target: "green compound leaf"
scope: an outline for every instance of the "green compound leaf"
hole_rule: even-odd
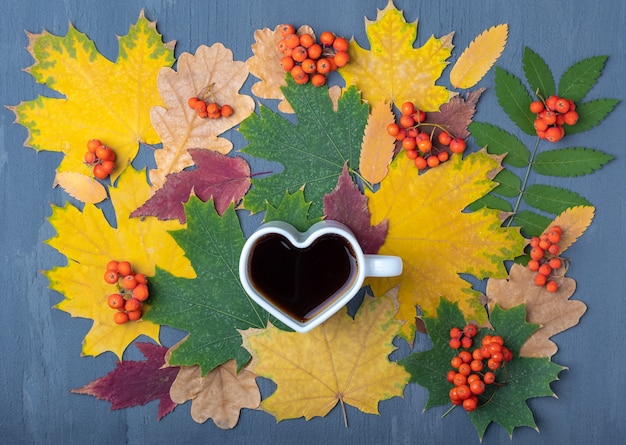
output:
[[[264,222],[275,221],[284,221],[295,227],[298,231],[303,232],[307,230],[314,224],[322,220],[321,218],[308,219],[311,203],[305,201],[304,197],[304,193],[301,188],[292,194],[286,192],[277,208],[268,203],[264,218]]]
[[[346,162],[352,171],[358,166],[362,140],[369,113],[369,106],[363,102],[355,85],[346,89],[339,100],[337,111],[335,111],[327,88],[319,88],[310,84],[298,85],[287,75],[287,86],[282,88],[285,97],[294,110],[297,121],[296,125],[265,107],[260,107],[260,114],[252,114],[241,123],[240,130],[250,144],[241,151],[284,164],[284,171],[266,178],[252,180],[253,186],[244,199],[244,206],[254,212],[265,210],[266,201],[275,206],[283,198],[285,191],[292,193],[303,187],[306,201],[311,202],[311,215],[315,217],[323,215],[323,196],[333,190]]]
[[[548,176],[565,177],[574,177],[592,173],[600,168],[613,159],[612,156],[598,150],[592,148],[578,147],[567,147],[569,148],[557,149],[540,153],[536,156],[533,162],[533,169],[536,173]]]
[[[529,48],[525,46],[522,59],[523,69],[527,81],[531,88],[532,93],[537,95],[537,91],[541,97],[546,98],[556,93],[556,89],[554,79],[551,70],[545,61],[535,52]]]
[[[533,99],[530,95],[527,89],[517,77],[509,73],[500,67],[495,67],[495,90],[498,102],[501,107],[509,117],[521,130],[530,135],[535,135],[534,122],[536,116],[529,110],[529,106]]]
[[[513,226],[519,226],[523,235],[527,237],[540,236],[552,221],[551,218],[538,214],[529,210],[524,210],[519,212],[513,217]]]
[[[496,380],[504,385],[496,387],[492,385],[487,392],[479,397],[479,408],[468,414],[481,439],[491,422],[498,423],[511,434],[516,427],[525,426],[536,427],[533,415],[526,402],[529,398],[545,396],[555,396],[549,384],[556,380],[563,367],[552,362],[547,358],[528,358],[519,356],[520,349],[527,340],[540,326],[526,322],[526,310],[524,304],[507,310],[495,306],[490,316],[490,321],[495,331],[481,329],[474,340],[477,345],[484,335],[497,333],[503,337],[508,348],[513,352],[514,358],[506,364],[506,368],[498,370]],[[417,383],[428,390],[429,396],[425,408],[449,404],[449,391],[453,386],[447,382],[446,375],[450,368],[450,361],[458,352],[449,347],[449,332],[452,327],[463,327],[466,322],[456,303],[451,303],[441,297],[436,318],[423,318],[433,346],[427,351],[414,353],[399,362],[411,375],[410,382]]]
[[[559,96],[570,99],[577,103],[581,102],[597,81],[601,74],[608,57],[606,56],[597,56],[582,60],[568,68],[559,81]]]
[[[530,152],[527,148],[517,137],[494,125],[474,121],[468,126],[472,136],[480,147],[486,147],[489,154],[502,155],[506,155],[502,162],[511,166],[521,168],[527,166],[530,158]]]
[[[507,213],[512,211],[512,206],[510,202],[506,200],[499,197],[495,196],[490,193],[477,200],[473,203],[468,206],[467,210],[471,211],[475,211],[480,209],[484,207],[497,210],[500,210]]]
[[[220,218],[211,199],[205,203],[193,195],[185,206],[187,229],[171,232],[172,236],[183,249],[197,274],[197,279],[188,279],[176,277],[162,269],[157,269],[155,276],[151,278],[150,285],[151,294],[150,299],[151,308],[144,317],[153,322],[170,326],[188,332],[188,337],[173,350],[169,364],[183,366],[200,365],[203,375],[230,359],[236,359],[238,370],[249,361],[250,355],[242,345],[242,340],[238,331],[250,328],[265,328],[269,320],[278,323],[248,297],[239,281],[238,268],[239,257],[245,241],[232,203]]]
[[[620,100],[603,98],[578,104],[576,110],[579,115],[578,121],[574,126],[565,127],[566,136],[586,131],[598,125],[615,107],[619,102]]]
[[[527,187],[523,195],[523,199],[528,205],[545,212],[557,215],[569,208],[577,206],[591,206],[592,204],[585,198],[575,192],[554,186],[535,184]]]
[[[520,194],[522,186],[520,178],[516,175],[508,170],[504,169],[498,173],[494,179],[495,183],[496,182],[500,184],[492,190],[492,193],[511,198],[516,197]]]

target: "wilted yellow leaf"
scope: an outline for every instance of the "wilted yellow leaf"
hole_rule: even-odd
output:
[[[107,198],[107,192],[105,187],[100,182],[89,176],[76,172],[57,172],[54,186],[59,185],[71,196],[83,202],[90,204],[95,204],[100,202]]]
[[[493,65],[500,56],[505,47],[508,35],[508,24],[501,24],[492,27],[482,33],[473,40],[459,58],[450,72],[450,82],[456,88],[470,88],[476,85],[480,81]]]
[[[501,167],[498,161],[484,151],[469,154],[464,160],[460,155],[453,155],[450,160],[421,175],[407,156],[398,156],[391,165],[390,171],[377,192],[367,191],[372,225],[388,220],[388,237],[378,253],[399,256],[403,259],[403,272],[400,277],[378,278],[370,283],[375,295],[380,295],[400,283],[399,297],[400,307],[397,318],[406,321],[401,334],[410,341],[415,330],[416,305],[429,317],[436,316],[436,310],[441,296],[452,302],[456,302],[468,320],[474,319],[480,323],[486,321],[486,314],[478,298],[479,294],[459,274],[466,273],[482,279],[488,277],[504,277],[508,274],[502,261],[522,255],[525,241],[517,228],[502,228],[498,211],[485,208],[475,212],[464,212],[465,207],[487,193],[497,185],[491,180]]]
[[[527,322],[539,324],[540,328],[532,334],[520,350],[520,355],[528,357],[550,357],[556,353],[558,349],[557,345],[550,340],[551,337],[576,325],[586,311],[586,306],[583,302],[569,299],[573,294],[576,288],[576,283],[573,279],[564,277],[559,280],[559,289],[553,293],[547,291],[545,287],[534,285],[534,273],[522,265],[514,264],[510,271],[509,277],[505,279],[488,279],[486,291],[489,307],[493,308],[496,304],[506,310],[521,304],[526,304]]]
[[[161,103],[156,84],[157,72],[162,67],[170,66],[173,62],[173,44],[163,44],[154,23],[147,20],[142,13],[136,25],[131,26],[128,35],[119,38],[119,54],[116,62],[111,62],[100,54],[91,40],[71,25],[66,36],[60,37],[45,32],[37,35],[29,34],[30,43],[28,49],[36,61],[28,70],[35,80],[64,95],[64,98],[39,97],[13,108],[18,122],[30,131],[26,145],[38,150],[58,151],[65,154],[58,168],[58,172],[76,172],[88,176],[93,176],[84,162],[87,141],[97,138],[115,150],[117,158],[116,167],[111,178],[115,180],[137,153],[140,142],[157,145],[160,141],[150,122],[150,108]],[[82,201],[88,200],[89,196],[83,197],[80,189],[72,189],[73,196]],[[63,178],[57,182],[63,186],[65,182]]]
[[[177,62],[177,72],[169,68],[162,69],[158,76],[158,88],[166,107],[154,107],[151,112],[152,123],[163,142],[163,149],[155,151],[156,169],[150,171],[150,178],[154,188],[159,188],[164,184],[167,174],[178,172],[194,164],[187,149],[194,148],[214,150],[226,155],[232,148],[232,143],[227,139],[217,136],[238,124],[254,110],[254,100],[248,95],[239,94],[239,90],[249,75],[245,62],[233,60],[232,52],[219,43],[209,46],[200,46],[194,55],[187,53],[181,54]],[[232,116],[216,119],[200,118],[195,111],[188,106],[188,99],[193,96],[216,102],[220,105],[229,104],[235,112]]]
[[[147,321],[133,322],[117,326],[113,320],[113,310],[107,306],[107,296],[117,291],[117,286],[106,283],[103,278],[107,263],[111,260],[129,260],[136,271],[152,276],[157,265],[175,275],[191,278],[195,277],[195,273],[184,253],[167,231],[184,228],[177,220],[161,221],[155,217],[129,218],[129,214],[149,197],[149,188],[144,171],[138,172],[129,167],[119,179],[117,188],[110,188],[111,200],[115,208],[116,229],[108,223],[102,211],[92,204],[85,204],[82,212],[70,204],[60,207],[54,206],[49,221],[58,234],[46,242],[67,258],[68,265],[54,268],[44,272],[50,282],[50,288],[62,294],[66,298],[55,306],[73,316],[93,319],[94,323],[84,340],[82,351],[84,355],[97,355],[106,351],[113,351],[120,360],[127,345],[140,335],[145,335],[158,341],[159,326]]]
[[[191,399],[191,418],[198,423],[205,423],[210,417],[217,427],[224,429],[234,428],[238,422],[241,409],[245,408],[254,409],[259,407],[261,396],[256,381],[256,375],[244,367],[238,374],[236,360],[230,360],[215,368],[203,377],[200,366],[181,367],[179,372],[170,389],[170,396],[173,402],[181,405]]]
[[[380,298],[365,298],[354,319],[345,312],[336,314],[320,326],[305,334],[283,331],[271,326],[264,330],[250,329],[242,332],[243,343],[253,356],[249,368],[259,375],[273,380],[277,385],[276,391],[261,403],[261,408],[271,413],[279,420],[291,418],[325,416],[338,402],[351,405],[366,413],[377,414],[379,401],[396,396],[401,396],[410,376],[404,368],[388,360],[388,356],[395,348],[392,342],[402,324],[393,320],[397,307],[397,301],[385,296]]]
[[[569,208],[556,217],[550,226],[560,226],[563,232],[559,244],[559,248],[561,253],[570,247],[586,230],[594,219],[595,208],[592,206],[577,206],[575,207]]]
[[[355,84],[362,93],[363,99],[371,103],[381,101],[399,104],[412,100],[417,108],[426,111],[436,111],[454,95],[444,87],[435,85],[445,68],[452,49],[452,34],[439,38],[432,37],[420,48],[413,48],[417,33],[417,22],[407,23],[402,14],[390,0],[384,10],[379,10],[375,21],[365,20],[367,34],[371,49],[367,50],[358,45],[355,40],[351,40],[349,48],[350,62],[338,70],[348,85]]]
[[[388,171],[388,167],[394,154],[395,146],[395,138],[387,133],[387,125],[395,121],[395,117],[388,103],[380,102],[376,102],[371,105],[371,108],[364,134],[359,164],[359,174],[371,184],[376,184],[382,181]]]

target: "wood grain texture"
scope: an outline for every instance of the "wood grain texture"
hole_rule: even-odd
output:
[[[403,397],[380,403],[381,416],[365,415],[348,406],[348,429],[338,408],[322,419],[277,422],[265,412],[244,411],[238,426],[229,432],[218,429],[210,422],[196,425],[189,416],[189,405],[183,405],[157,423],[156,404],[113,412],[105,402],[68,392],[109,372],[115,365],[112,353],[96,357],[80,357],[81,341],[91,323],[50,308],[62,298],[51,290],[40,271],[64,264],[65,259],[42,242],[55,234],[46,219],[50,214],[50,203],[61,205],[69,198],[60,190],[50,188],[60,155],[23,148],[27,131],[15,123],[12,111],[0,108],[0,342],[2,355],[0,369],[0,442],[8,444],[209,443],[240,444],[479,444],[479,440],[466,415],[458,409],[442,420],[443,408],[422,412],[427,395],[423,388],[409,384]],[[596,219],[589,230],[568,252],[573,261],[568,274],[579,283],[574,297],[585,302],[589,308],[580,325],[553,338],[560,347],[553,361],[568,367],[552,386],[558,397],[531,400],[540,433],[526,427],[515,430],[512,441],[500,426],[489,427],[483,444],[617,444],[626,438],[622,378],[626,360],[623,333],[626,311],[623,301],[626,285],[625,238],[626,196],[623,125],[625,104],[620,104],[600,128],[577,136],[578,145],[596,147],[617,157],[599,173],[567,182],[555,179],[551,183],[572,188],[597,206]],[[124,35],[143,9],[149,20],[156,20],[165,41],[176,40],[176,53],[193,52],[199,45],[221,42],[241,61],[250,57],[254,30],[287,22],[352,36],[366,48],[364,17],[373,20],[388,0],[329,0],[284,2],[279,0],[112,0],[28,0],[4,2],[0,14],[0,97],[5,107],[51,93],[23,71],[34,62],[24,48],[28,45],[27,32],[65,34],[70,23],[90,36],[104,55],[115,60],[118,35]],[[586,57],[604,54],[610,56],[602,77],[587,98],[608,97],[624,100],[626,8],[621,0],[521,1],[516,2],[449,0],[433,1],[395,0],[409,22],[419,19],[418,43],[422,45],[431,34],[442,36],[454,30],[455,58],[483,30],[500,23],[509,23],[509,42],[498,65],[521,77],[521,54],[526,44],[548,61],[557,78],[570,64]],[[486,86],[475,119],[514,129],[496,104],[492,71],[477,87]],[[161,341],[168,346],[181,336],[179,332],[165,331]],[[273,390],[267,382],[260,382],[265,397]],[[245,143],[240,135],[231,135],[240,149]],[[136,348],[130,347],[128,358],[139,359]],[[419,338],[416,347],[427,347],[425,338]]]

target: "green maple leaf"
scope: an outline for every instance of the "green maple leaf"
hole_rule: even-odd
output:
[[[177,277],[158,267],[150,282],[151,296],[151,310],[143,317],[156,323],[170,326],[189,332],[188,337],[173,350],[169,363],[177,366],[198,364],[204,374],[230,359],[236,359],[239,369],[251,359],[249,353],[241,346],[242,341],[238,331],[250,328],[266,328],[268,321],[282,326],[249,298],[240,284],[238,273],[239,256],[245,242],[237,216],[231,204],[220,218],[211,199],[205,203],[194,196],[185,205],[187,229],[170,232],[178,244],[182,247],[196,272],[198,278],[188,279]]]
[[[240,130],[250,144],[241,151],[282,163],[285,171],[265,178],[252,180],[253,186],[244,199],[244,206],[254,212],[265,210],[266,202],[276,206],[287,192],[292,193],[304,186],[305,199],[311,202],[311,216],[323,215],[323,196],[333,190],[346,162],[352,170],[358,165],[362,140],[369,112],[369,106],[363,102],[355,85],[346,89],[339,100],[336,111],[326,88],[318,88],[310,84],[298,85],[288,76],[287,86],[282,88],[283,94],[294,110],[297,120],[295,124],[262,106],[258,115],[253,113],[241,123]]]
[[[484,335],[496,333],[504,338],[506,346],[513,352],[514,358],[496,373],[496,381],[507,383],[501,386],[489,386],[489,390],[479,397],[479,408],[468,414],[481,439],[491,421],[498,423],[512,435],[513,428],[523,426],[536,427],[533,415],[526,402],[530,398],[544,396],[555,396],[549,385],[564,368],[546,358],[519,357],[520,348],[533,333],[538,329],[538,325],[527,323],[525,304],[506,310],[496,306],[490,315],[490,321],[495,331],[481,329],[474,341],[478,345]],[[463,327],[466,322],[456,303],[451,303],[441,298],[437,317],[423,319],[433,344],[432,350],[414,353],[399,362],[411,373],[411,382],[415,382],[428,389],[429,398],[424,409],[451,403],[448,395],[452,385],[447,382],[446,375],[451,368],[450,361],[458,352],[449,347],[449,332],[452,327]]]
[[[266,213],[264,218],[264,222],[275,221],[284,221],[294,226],[298,231],[303,232],[307,230],[314,224],[322,220],[320,217],[311,219],[309,218],[310,202],[306,202],[304,198],[304,191],[301,189],[291,194],[287,192],[277,207],[268,203]]]

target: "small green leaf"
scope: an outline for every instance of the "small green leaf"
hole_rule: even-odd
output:
[[[551,95],[555,94],[556,89],[552,72],[547,64],[539,55],[529,48],[525,46],[522,60],[523,68],[527,81],[531,88],[533,94],[539,93],[539,95],[545,99]]]
[[[558,93],[560,97],[568,98],[576,103],[581,102],[597,81],[607,60],[608,56],[597,56],[585,59],[569,67],[560,79]]]
[[[549,176],[566,177],[573,177],[591,173],[599,169],[614,158],[612,156],[598,150],[592,148],[578,147],[567,147],[569,148],[557,149],[539,153],[535,158],[533,164],[533,169],[536,173]]]
[[[527,89],[517,77],[510,73],[499,67],[495,67],[495,90],[498,102],[501,107],[510,118],[521,130],[530,135],[536,135],[533,123],[536,117],[530,110],[529,105],[533,101]]]
[[[304,232],[317,222],[321,221],[322,218],[308,219],[311,203],[305,201],[303,189],[300,189],[292,194],[287,192],[280,203],[277,208],[268,202],[266,212],[264,218],[264,222],[273,221],[284,221],[292,225],[300,232]]]
[[[615,107],[619,102],[620,100],[604,98],[582,103],[577,105],[576,110],[579,115],[578,122],[572,126],[564,126],[567,135],[575,134],[586,131],[598,125]]]
[[[513,226],[519,226],[523,235],[527,237],[540,236],[552,221],[552,219],[528,210],[524,210],[517,213],[512,220]]]
[[[502,155],[506,155],[502,162],[512,166],[521,168],[527,166],[530,158],[530,152],[527,148],[517,137],[494,125],[474,121],[469,126],[470,131],[477,144],[482,147],[486,147],[489,154]]]
[[[504,169],[498,173],[494,179],[495,182],[499,183],[499,185],[491,191],[494,193],[506,197],[516,197],[520,194],[522,185],[520,178],[509,170]]]
[[[491,209],[500,210],[504,212],[512,212],[512,207],[511,203],[504,199],[489,193],[468,206],[467,210],[471,211],[475,211],[485,207]]]
[[[569,190],[549,185],[533,184],[526,189],[523,195],[524,201],[529,205],[545,212],[557,215],[571,207],[580,206],[591,206],[590,202],[579,194]]]

